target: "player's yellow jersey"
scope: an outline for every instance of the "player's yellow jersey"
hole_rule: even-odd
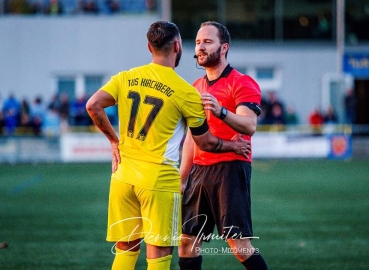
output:
[[[200,95],[197,90],[183,79],[171,68],[152,63],[150,64],[131,69],[127,71],[123,71],[112,77],[110,81],[101,88],[113,96],[118,105],[120,148],[121,163],[112,177],[133,185],[148,189],[179,192],[180,188],[179,165],[179,146],[184,134],[186,125],[190,127],[200,127],[206,119]]]

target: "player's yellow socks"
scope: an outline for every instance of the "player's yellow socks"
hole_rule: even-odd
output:
[[[170,270],[170,266],[172,257],[172,255],[166,255],[168,256],[152,259],[147,259],[148,265],[148,266],[147,270]]]
[[[112,266],[112,270],[134,270],[140,251],[141,250],[135,251],[129,251],[121,250],[116,247],[115,246],[116,251],[115,258]]]

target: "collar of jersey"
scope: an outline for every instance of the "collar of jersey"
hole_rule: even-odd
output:
[[[166,69],[173,70],[173,68],[166,66],[165,66],[151,62],[151,63],[148,64],[151,65],[152,65]]]
[[[207,82],[210,86],[216,83],[219,79],[228,77],[228,76],[231,72],[233,69],[230,65],[229,63],[225,68],[221,74],[217,79],[210,81],[209,80],[207,76],[205,74],[206,80]]]

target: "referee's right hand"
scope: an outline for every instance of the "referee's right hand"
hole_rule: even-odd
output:
[[[251,152],[251,142],[242,138],[242,134],[237,134],[231,138],[232,141],[236,141],[236,148],[234,152],[236,154],[244,156],[246,158],[248,158],[248,156]]]

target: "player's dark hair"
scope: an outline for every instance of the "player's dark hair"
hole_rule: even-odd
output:
[[[165,54],[169,53],[171,49],[171,47],[175,38],[180,36],[180,33],[178,27],[173,23],[165,21],[158,21],[150,25],[147,34],[147,38],[149,42],[153,49],[157,52],[161,52]]]
[[[222,44],[228,43],[230,46],[231,40],[230,35],[226,27],[220,23],[219,23],[215,21],[206,21],[208,22],[203,22],[201,25],[201,27],[208,26],[213,26],[217,28],[218,30],[218,37],[220,41],[221,45]],[[225,57],[227,57],[228,52],[227,50]]]

